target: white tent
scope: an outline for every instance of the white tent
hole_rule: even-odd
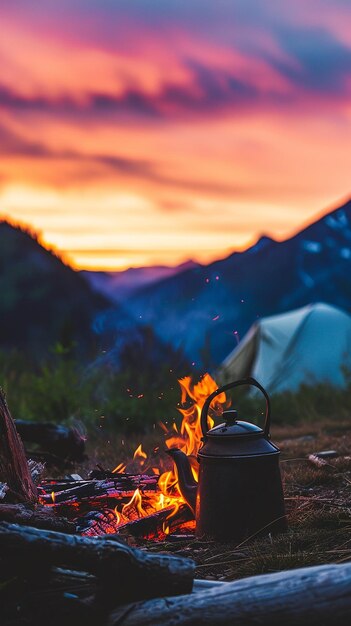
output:
[[[283,314],[264,318],[253,325],[237,347],[226,357],[217,374],[218,380],[229,381],[251,376],[257,379],[270,393],[287,390],[296,390],[302,383],[313,384],[319,382],[328,382],[334,385],[341,386],[345,384],[343,369],[344,365],[351,369],[351,317],[341,310],[327,304],[317,303]]]

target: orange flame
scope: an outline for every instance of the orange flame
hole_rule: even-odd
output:
[[[135,451],[133,457],[133,459],[147,459],[147,455],[142,449],[142,444],[140,444]]]
[[[116,516],[117,524],[119,525],[121,521],[121,515],[118,511],[117,505],[114,510]]]
[[[112,471],[112,473],[122,473],[124,472],[126,468],[126,464],[122,463],[121,463],[115,467]]]
[[[123,506],[122,511],[122,515],[128,518],[130,514],[136,513],[138,517],[144,517],[147,513],[142,506],[142,495],[139,489],[137,488],[134,493],[130,501]]]
[[[205,374],[199,382],[194,384],[190,376],[179,380],[181,391],[181,404],[187,406],[178,409],[182,416],[182,421],[179,431],[175,423],[170,430],[164,424],[160,424],[166,435],[166,444],[168,448],[177,447],[187,454],[196,480],[198,475],[198,464],[196,456],[201,444],[202,434],[200,420],[201,410],[205,401],[210,394],[218,388],[216,383],[209,374]],[[153,472],[160,475],[158,483],[160,491],[154,494],[142,494],[139,489],[135,491],[131,500],[122,507],[121,511],[115,510],[117,526],[120,526],[129,521],[166,508],[171,508],[167,521],[173,517],[184,500],[180,493],[178,486],[178,480],[175,468],[167,471],[162,471],[162,464],[160,460],[160,467],[149,467]],[[220,393],[210,406],[212,414],[220,413],[224,406],[228,406],[225,393]],[[148,462],[148,456],[140,444],[135,451],[133,457],[133,463],[138,462],[141,469]],[[164,534],[168,534],[171,530],[166,520],[163,527]],[[119,464],[113,472],[125,471],[126,465]],[[213,426],[214,420],[209,416],[209,427]]]

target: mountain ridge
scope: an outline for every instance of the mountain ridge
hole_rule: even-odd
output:
[[[161,285],[148,286],[136,293],[126,303],[127,310],[135,316],[142,315],[145,323],[150,324],[159,335],[177,347],[182,346],[190,360],[202,367],[217,366],[257,318],[281,312],[316,301],[324,301],[347,310],[351,309],[351,284],[349,287],[349,275],[351,268],[351,199],[343,205],[326,214],[284,241],[279,241],[263,236],[251,247],[241,252],[235,252],[225,258],[199,268],[191,269],[163,281]]]
[[[121,302],[143,287],[159,282],[188,269],[199,266],[199,264],[191,260],[189,260],[176,266],[168,266],[162,265],[139,267],[131,267],[125,270],[119,271],[101,271],[81,270],[81,273],[95,291],[109,298],[114,302]]]
[[[3,219],[0,223],[0,313],[1,320],[0,331],[0,344],[3,349],[19,348],[38,353],[46,346],[49,350],[57,342],[73,345],[75,341],[81,349],[90,342],[91,324],[94,316],[109,305],[109,301],[91,290],[84,279],[65,263],[55,251],[43,247],[34,232],[24,227],[12,224]]]
[[[59,254],[41,245],[39,238],[30,229],[2,220],[0,224],[0,349],[5,352],[16,350],[29,358],[34,365],[53,357],[53,353],[74,355],[82,363],[106,368],[110,371],[116,371],[124,367],[134,372],[151,371],[168,361],[170,367],[179,368],[183,366],[183,357],[155,335],[152,328],[145,326],[141,320],[136,320],[118,303],[111,305],[111,300],[94,291],[81,273],[73,269],[61,259]]]
[[[120,274],[127,283],[130,273],[135,278],[132,289],[122,295],[123,307],[119,304],[117,294],[108,297],[93,290],[84,272],[77,272],[64,263],[56,252],[43,248],[33,233],[4,221],[0,221],[0,314],[3,322],[0,331],[0,345],[5,348],[19,346],[34,350],[40,345],[52,345],[54,341],[76,339],[83,343],[100,334],[112,338],[118,333],[121,338],[150,327],[163,345],[168,345],[176,350],[183,349],[190,362],[202,369],[215,368],[232,349],[256,319],[290,310],[314,302],[325,302],[351,311],[351,199],[341,206],[332,210],[282,242],[265,235],[260,236],[256,242],[244,251],[235,251],[226,257],[204,266],[193,262],[173,268],[162,267],[132,268]],[[135,286],[139,279],[143,287]]]

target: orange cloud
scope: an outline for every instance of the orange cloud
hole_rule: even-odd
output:
[[[123,14],[114,24],[114,37],[107,21],[88,22],[82,7],[82,20],[74,16],[65,30],[63,18],[46,22],[42,14],[36,21],[14,9],[1,9],[3,35],[0,41],[0,212],[36,226],[50,242],[69,254],[76,266],[114,267],[165,262],[172,264],[193,257],[204,262],[249,244],[264,231],[283,238],[322,209],[348,193],[351,97],[350,69],[351,55],[340,20],[334,19],[330,30],[311,30],[308,47],[304,42],[311,9],[305,9],[306,24],[296,10],[289,24],[274,25],[262,14],[262,27],[244,15],[236,21],[225,20],[211,28],[200,20],[198,29],[187,19],[166,23],[163,31],[154,24]],[[106,38],[99,36],[98,27],[106,30]],[[63,3],[63,12],[71,9]]]

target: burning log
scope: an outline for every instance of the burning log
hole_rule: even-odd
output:
[[[105,510],[91,511],[75,520],[77,525],[75,530],[80,534],[87,536],[102,536],[106,534],[113,534],[119,536],[132,536],[137,538],[150,539],[154,540],[165,536],[175,528],[179,529],[181,525],[194,519],[193,515],[189,507],[185,503],[176,510],[171,506],[142,517],[119,525],[115,512],[109,509]]]
[[[105,539],[97,539],[37,529],[13,524],[0,523],[0,553],[2,559],[17,563],[19,570],[25,564],[34,570],[55,566],[65,567],[74,570],[81,570],[94,574],[99,579],[100,587],[99,599],[107,604],[113,601],[114,605],[162,596],[189,593],[192,588],[195,566],[192,560],[165,554],[150,554],[128,546],[121,541]]]
[[[110,615],[108,626],[189,626],[210,626],[214,624],[233,626],[246,626],[250,624],[269,626],[280,624],[287,626],[326,626],[330,624],[341,626],[348,626],[350,622],[351,606],[351,563],[303,568],[252,577],[228,583],[189,595],[161,598],[119,608]]]
[[[194,519],[193,514],[187,504],[183,504],[174,512],[174,507],[168,507],[147,516],[126,523],[120,526],[117,531],[118,535],[127,535],[147,539],[154,539],[165,535],[165,531],[170,532],[175,528],[179,528],[181,525]]]
[[[158,476],[154,475],[134,474],[117,474],[114,479],[65,482],[48,480],[41,483],[40,502],[44,504],[52,504],[56,506],[74,504],[82,502],[91,501],[107,498],[113,498],[118,499],[131,497],[137,488],[144,493],[151,492],[155,492],[157,488]]]
[[[85,536],[103,536],[107,534],[112,534],[117,532],[117,520],[115,512],[110,509],[99,509],[101,510],[90,511],[84,515],[76,519],[76,532]]]
[[[15,501],[33,503],[37,501],[37,491],[31,476],[24,449],[22,442],[18,434],[12,417],[8,408],[4,394],[0,390],[0,480],[8,485],[8,497]]]
[[[23,441],[30,443],[34,443],[42,446],[45,452],[36,452],[36,456],[45,456],[45,458],[56,458],[60,460],[66,459],[70,461],[81,462],[86,458],[85,453],[85,438],[77,428],[64,426],[51,423],[39,423],[22,420],[16,420],[15,424],[17,430]]]

